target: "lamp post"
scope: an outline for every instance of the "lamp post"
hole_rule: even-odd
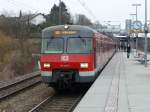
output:
[[[130,14],[128,15],[132,16],[131,23],[131,27],[130,27],[133,31],[133,26],[134,16],[136,16],[136,14]],[[132,35],[131,33],[132,37],[134,37],[133,32]]]
[[[136,7],[136,21],[138,21],[138,17],[137,10],[138,6],[141,6],[141,4],[133,4],[131,5]],[[137,55],[138,43],[138,33],[136,31],[135,35],[136,33],[136,57]]]
[[[144,48],[145,54],[145,67],[147,67],[147,35],[148,31],[147,18],[147,0],[145,0],[145,28],[144,26],[145,34],[145,44]]]
[[[138,6],[141,6],[141,4],[133,4],[131,5],[136,7],[136,22],[138,20],[138,16],[137,11]]]
[[[132,29],[133,31],[133,26],[134,16],[136,16],[136,14],[132,14],[134,13],[128,15],[132,16],[131,22],[130,31]],[[129,34],[129,40],[131,36],[133,38],[134,38],[134,34],[135,33],[131,32]],[[133,43],[132,47],[134,45]]]
[[[132,21],[134,21],[134,16],[137,14],[128,14],[132,16]]]

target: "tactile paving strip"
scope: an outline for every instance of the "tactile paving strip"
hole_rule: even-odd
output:
[[[121,56],[116,57],[119,59],[118,63],[116,64],[115,73],[114,72],[113,77],[109,93],[107,102],[106,103],[105,107],[104,112],[117,112],[118,108],[118,101],[119,87],[120,73],[120,68],[121,60]]]

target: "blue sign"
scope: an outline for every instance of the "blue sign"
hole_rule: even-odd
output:
[[[137,30],[142,29],[142,25],[141,21],[134,21],[133,24],[133,28]]]

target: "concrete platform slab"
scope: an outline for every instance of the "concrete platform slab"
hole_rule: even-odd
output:
[[[126,54],[127,53],[122,52],[118,53],[117,53],[109,63],[95,82],[91,87],[87,93],[83,98],[77,107],[74,111],[75,112],[150,112],[150,61],[147,68],[142,64],[135,60],[133,54],[128,60]]]

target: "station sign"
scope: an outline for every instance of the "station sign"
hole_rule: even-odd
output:
[[[143,29],[142,28],[142,22],[140,21],[134,21],[133,24],[133,28],[137,30]]]
[[[144,33],[144,30],[142,29],[131,29],[127,31],[130,33]]]
[[[140,21],[133,21],[131,25],[130,29],[128,29],[128,32],[131,33],[144,33],[144,29],[142,27],[142,22]]]
[[[58,31],[59,30],[53,32],[53,36],[58,36],[69,35],[73,35],[77,34],[77,31],[60,31],[62,30]]]

